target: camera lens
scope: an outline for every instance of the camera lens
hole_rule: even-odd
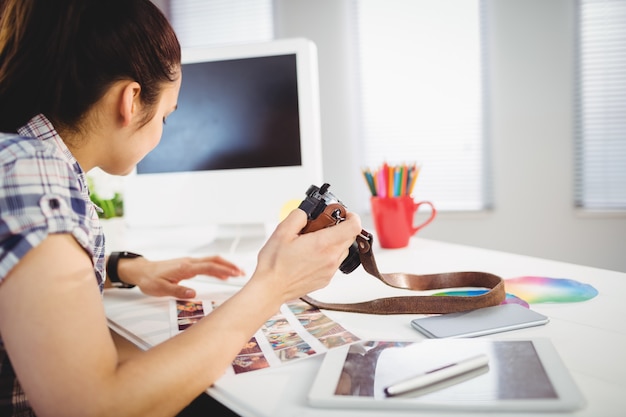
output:
[[[360,256],[357,242],[356,241],[352,243],[349,249],[349,253],[348,255],[341,264],[339,268],[344,274],[348,274],[352,272],[361,264],[360,260]]]

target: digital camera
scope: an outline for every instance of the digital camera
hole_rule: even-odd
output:
[[[346,206],[327,189],[331,186],[325,182],[320,188],[312,184],[306,192],[306,198],[300,203],[299,208],[306,212],[308,219],[307,224],[301,231],[302,234],[312,232],[338,224],[346,218]],[[349,248],[349,254],[340,265],[339,270],[346,274],[353,272],[361,263],[358,246],[355,240]]]

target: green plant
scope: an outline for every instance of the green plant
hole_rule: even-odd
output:
[[[117,217],[122,217],[124,213],[123,198],[121,192],[115,192],[112,198],[106,199],[99,196],[96,190],[93,178],[87,176],[88,186],[90,190],[90,198],[93,203],[102,209],[102,211],[98,211],[98,218],[107,219]]]

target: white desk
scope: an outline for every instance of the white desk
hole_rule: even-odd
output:
[[[571,279],[593,285],[600,295],[588,301],[575,303],[531,304],[533,309],[550,317],[550,323],[544,326],[508,332],[489,337],[496,339],[526,339],[538,337],[550,339],[586,398],[587,407],[569,416],[624,416],[626,412],[626,274],[617,272],[417,238],[413,238],[409,248],[393,250],[374,249],[379,269],[383,272],[429,273],[473,270],[489,272],[508,278],[524,276],[538,276]],[[307,405],[307,394],[323,357],[318,356],[269,370],[255,371],[220,380],[207,392],[243,416],[292,417],[318,416],[322,417],[347,416],[403,416],[416,415],[416,411],[340,410],[313,408]],[[377,316],[327,311],[326,314],[362,339],[398,340],[422,340],[424,337],[412,329],[409,324],[414,315]],[[337,274],[330,286],[312,295],[322,300],[350,302],[406,293],[385,286],[359,268],[350,275]],[[109,308],[132,299],[147,304],[152,327],[148,326],[142,338],[156,342],[166,336],[169,323],[167,305],[161,300],[149,300],[136,290],[114,290],[105,294],[105,306]],[[479,415],[475,413],[456,413],[420,411],[418,415],[448,416]],[[200,289],[215,286],[203,278],[188,282]],[[512,413],[509,415],[521,417],[532,414]],[[163,320],[163,328],[159,329],[159,320]]]

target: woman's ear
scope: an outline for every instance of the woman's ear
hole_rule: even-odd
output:
[[[122,90],[120,105],[120,114],[123,126],[129,126],[133,119],[138,114],[140,107],[140,102],[139,100],[141,87],[139,83],[133,81],[125,84]]]

